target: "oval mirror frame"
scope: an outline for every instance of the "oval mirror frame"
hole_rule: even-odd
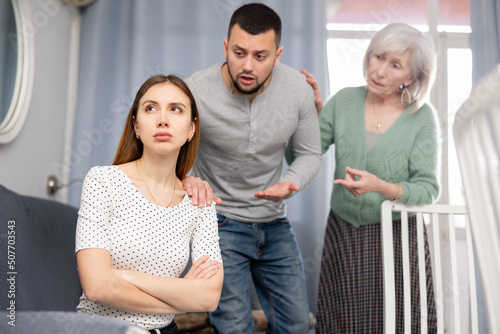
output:
[[[35,35],[33,27],[30,21],[31,17],[31,10],[29,1],[17,0],[11,0],[13,6],[16,23],[16,32],[8,36],[11,41],[17,42],[18,53],[17,58],[17,67],[14,91],[9,109],[4,120],[0,124],[0,143],[4,144],[13,140],[19,133],[26,119],[30,104],[32,93],[34,73],[34,41]]]

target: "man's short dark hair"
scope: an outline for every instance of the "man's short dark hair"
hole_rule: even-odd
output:
[[[274,10],[263,4],[259,3],[251,3],[242,6],[234,12],[231,18],[228,31],[228,40],[229,40],[233,26],[236,24],[246,32],[252,35],[256,35],[267,32],[274,29],[275,35],[275,41],[277,48],[280,44],[281,38],[281,20],[278,14]]]

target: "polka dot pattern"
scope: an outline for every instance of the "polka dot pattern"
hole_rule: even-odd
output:
[[[76,242],[75,251],[88,248],[101,248],[110,251],[113,269],[131,269],[153,275],[169,277],[179,277],[184,270],[189,260],[191,243],[191,256],[193,261],[204,255],[210,255],[212,260],[221,261],[215,204],[202,209],[193,205],[190,197],[187,194],[179,205],[167,208],[160,207],[149,201],[141,195],[127,176],[116,166],[93,167],[84,180],[76,234]],[[145,328],[155,328],[165,326],[173,320],[174,315],[161,315],[129,313],[87,300],[84,293],[77,308],[78,311],[127,320]]]

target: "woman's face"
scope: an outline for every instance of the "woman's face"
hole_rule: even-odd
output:
[[[183,91],[173,84],[167,83],[162,83],[150,87],[140,100],[138,107],[137,115],[135,119],[135,131],[144,145],[144,150],[151,150],[157,153],[165,153],[177,151],[185,144],[187,140],[193,136],[195,131],[195,124],[191,120],[191,103],[189,98]]]
[[[413,81],[415,77],[411,74],[410,63],[410,54],[408,50],[402,53],[390,53],[372,54],[369,59],[367,75],[367,80],[368,90],[375,95],[382,97],[388,97],[399,94],[399,88],[402,84],[408,87]]]

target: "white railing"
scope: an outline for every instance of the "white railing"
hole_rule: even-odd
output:
[[[408,218],[409,214],[415,214],[416,218],[420,303],[420,325],[421,333],[427,333],[427,295],[426,286],[426,270],[424,248],[424,215],[427,221],[427,229],[431,228],[433,233],[432,253],[434,297],[436,305],[438,333],[445,333],[445,307],[452,307],[453,324],[453,333],[468,332],[468,328],[461,328],[461,319],[469,314],[460,314],[460,300],[458,272],[458,263],[463,264],[463,261],[458,261],[457,254],[455,216],[465,216],[465,225],[470,301],[471,328],[473,334],[478,333],[477,301],[476,292],[474,258],[469,222],[466,207],[440,204],[419,206],[408,206],[390,201],[385,201],[382,205],[381,221],[384,280],[384,332],[392,334],[396,332],[396,301],[394,268],[393,227],[392,212],[401,212],[401,236],[403,272],[404,302],[404,333],[411,333],[411,298],[410,279]],[[449,235],[449,243],[442,243],[441,230],[445,235]],[[448,272],[448,264],[443,265],[443,258],[451,259]],[[449,254],[442,254],[443,250]]]

